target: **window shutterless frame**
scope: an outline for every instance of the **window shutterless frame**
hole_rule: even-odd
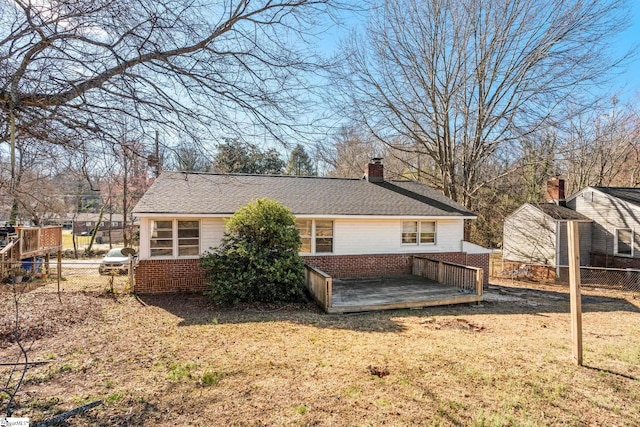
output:
[[[296,226],[300,234],[301,242],[300,254],[312,254],[333,253],[333,242],[334,234],[333,227],[334,223],[333,220],[323,220],[301,219],[296,219]]]
[[[169,257],[174,258],[200,256],[200,220],[191,220],[173,219],[171,220],[150,220],[150,226],[149,253],[151,258],[158,257]]]
[[[401,241],[402,245],[436,245],[437,229],[437,225],[436,221],[403,221],[402,224]]]
[[[633,257],[634,253],[634,237],[635,233],[633,228],[619,228],[614,230],[614,254],[616,255],[628,257]]]

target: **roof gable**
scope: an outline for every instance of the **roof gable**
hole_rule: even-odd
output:
[[[534,209],[540,212],[554,221],[592,221],[587,217],[569,208],[552,203],[525,203],[510,215],[507,218],[511,218],[515,216],[525,208]]]
[[[295,215],[337,215],[406,216],[431,216],[476,217],[473,213],[426,185],[409,181],[399,181],[372,183],[365,180],[336,178],[256,175],[169,172],[164,171],[133,209],[136,214],[206,214],[230,215],[251,201],[261,197],[272,198],[290,208]]]
[[[570,196],[567,200],[573,200],[582,194],[587,191],[597,191],[603,194],[640,207],[640,188],[632,187],[609,187],[587,186]]]

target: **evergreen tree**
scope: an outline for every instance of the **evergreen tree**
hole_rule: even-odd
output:
[[[315,176],[316,174],[315,169],[309,156],[304,148],[301,144],[297,144],[293,151],[292,151],[287,164],[286,173],[287,175],[304,176]]]
[[[213,163],[212,170],[219,173],[236,173],[259,174],[282,174],[285,164],[276,150],[272,148],[263,152],[255,145],[234,139],[230,139],[219,146],[218,151]]]

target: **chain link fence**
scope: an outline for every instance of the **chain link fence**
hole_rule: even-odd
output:
[[[490,277],[495,278],[539,282],[550,284],[569,285],[569,266],[556,266],[522,263],[511,261],[504,261],[497,256],[490,259]],[[640,292],[640,270],[634,269],[627,269],[605,268],[587,266],[580,268],[581,286],[589,288],[628,291]]]
[[[44,258],[34,260],[0,263],[1,282],[3,285],[22,284],[32,288],[52,284],[58,286],[61,291],[87,291],[110,292],[130,292],[133,288],[134,271],[126,265],[120,268],[105,269],[100,260],[63,260],[59,267],[56,259],[51,259],[48,264]]]

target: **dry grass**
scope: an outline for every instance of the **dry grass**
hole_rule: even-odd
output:
[[[576,367],[571,360],[567,293],[562,288],[530,289],[513,286],[492,287],[489,300],[479,307],[461,306],[350,315],[324,315],[312,305],[273,307],[247,307],[242,310],[218,310],[199,296],[146,297],[141,302],[127,294],[111,294],[84,284],[81,289],[65,288],[60,306],[53,285],[36,288],[23,297],[24,329],[38,328],[30,358],[51,362],[31,368],[18,399],[17,414],[39,421],[99,398],[105,404],[69,421],[69,425],[223,425],[397,425],[523,426],[552,425],[640,425],[640,302],[631,294],[586,295],[583,302],[585,367]],[[1,361],[11,361],[16,348],[8,342],[0,352]],[[2,314],[10,312],[10,297],[2,295]],[[44,318],[55,325],[42,328],[42,322],[28,320]]]

